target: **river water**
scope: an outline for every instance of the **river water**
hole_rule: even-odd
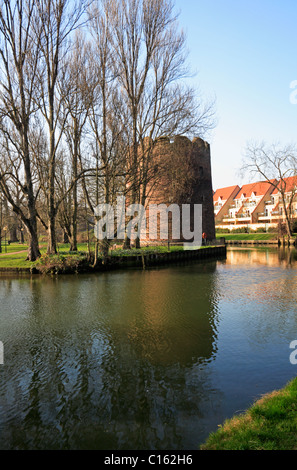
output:
[[[290,363],[290,343],[297,339],[297,258],[295,250],[229,248],[226,260],[201,262],[142,271],[135,270],[75,276],[12,278],[0,276],[0,339],[4,346],[4,364],[0,366],[0,449],[101,449],[194,450],[226,419],[243,411],[263,394],[282,387],[297,374],[297,366]]]

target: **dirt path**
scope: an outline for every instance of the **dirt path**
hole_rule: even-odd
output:
[[[15,252],[4,253],[0,253],[0,258],[1,256],[10,255],[19,254],[27,251],[27,249],[26,249],[24,250],[23,250]]]

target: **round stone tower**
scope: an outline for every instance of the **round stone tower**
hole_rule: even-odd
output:
[[[152,166],[156,174],[155,178],[148,193],[147,204],[164,204],[168,205],[175,204],[182,206],[182,204],[190,204],[191,206],[198,204],[202,204],[202,231],[206,233],[209,240],[215,240],[215,227],[213,197],[210,145],[200,138],[196,138],[192,141],[184,136],[176,136],[174,139],[162,138],[155,144],[153,162]],[[193,230],[193,220],[191,220],[191,230]],[[169,239],[171,239],[170,232],[169,227]],[[181,237],[180,241],[184,241]]]

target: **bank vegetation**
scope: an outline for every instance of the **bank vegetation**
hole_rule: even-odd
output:
[[[251,450],[255,451],[264,450],[297,450],[297,380],[296,378],[285,386],[282,390],[278,390],[264,396],[254,403],[248,411],[243,414],[238,415],[227,421],[215,432],[210,435],[205,444],[201,446],[201,450]]]
[[[154,171],[152,155],[159,138],[180,135],[203,137],[213,125],[214,105],[203,100],[199,91],[186,84],[191,73],[187,63],[186,37],[178,24],[178,16],[171,0],[1,0],[0,5],[0,240],[7,236],[12,241],[28,241],[28,260],[33,261],[40,257],[40,238],[47,239],[47,255],[57,255],[57,241],[69,242],[71,251],[76,252],[80,233],[88,234],[94,227],[94,208],[100,203],[115,204],[118,194],[127,197],[132,204],[145,202],[148,189],[160,176],[160,170]],[[108,250],[108,246],[97,242],[95,255]],[[129,249],[129,239],[124,243]]]

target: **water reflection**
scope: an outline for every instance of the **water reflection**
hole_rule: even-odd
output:
[[[271,355],[279,354],[278,348],[274,346],[281,338],[286,340],[288,346],[292,340],[297,329],[297,293],[296,289],[297,281],[297,253],[295,249],[282,248],[276,249],[243,249],[233,248],[229,251],[225,266],[231,268],[231,273],[227,268],[228,276],[224,268],[225,275],[220,280],[221,298],[227,300],[229,305],[241,304],[241,321],[243,325],[246,338],[260,350],[265,345],[271,345]],[[234,287],[236,284],[236,292]],[[287,356],[283,357],[287,360]]]
[[[90,276],[74,278],[11,280],[1,282],[1,335],[4,339],[7,362],[1,371],[1,447],[14,449],[67,448],[127,449],[144,448],[183,448],[198,438],[192,434],[193,426],[201,420],[206,419],[208,404],[211,400],[206,391],[212,389],[209,372],[204,365],[214,358],[216,350],[216,307],[214,294],[216,263],[208,263],[198,268],[184,267],[179,270],[171,269]]]
[[[34,277],[27,279],[0,279],[0,337],[5,347],[5,365],[0,368],[0,449],[194,449],[227,418],[244,409],[259,395],[282,385],[296,373],[289,362],[289,346],[297,329],[296,254],[294,250],[230,248],[226,261],[193,263],[188,265],[149,270],[49,278]]]
[[[293,266],[295,261],[297,260],[297,252],[295,248],[280,247],[278,248],[269,248],[265,247],[259,248],[238,248],[228,248],[228,256],[225,263],[230,265],[243,264],[259,265],[274,266]]]

